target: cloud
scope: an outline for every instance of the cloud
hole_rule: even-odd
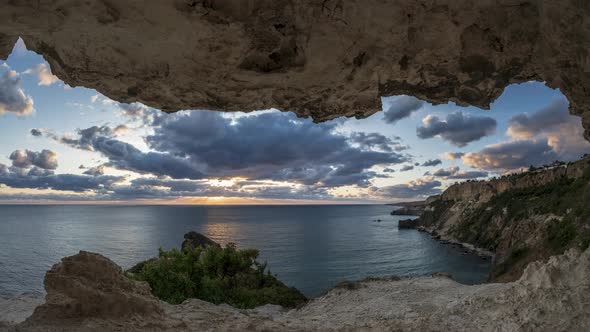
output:
[[[403,145],[398,142],[395,142],[390,138],[378,133],[373,133],[355,132],[350,135],[350,141],[354,144],[358,145],[364,149],[373,149],[375,148],[387,152],[391,152],[395,151],[400,152],[409,148],[409,147]]]
[[[478,152],[468,153],[462,158],[465,165],[484,170],[513,170],[526,167],[533,165],[535,166],[552,162],[558,158],[558,156],[546,140],[519,140],[490,145]]]
[[[409,171],[414,169],[414,166],[412,165],[405,165],[398,171],[400,172],[404,172]]]
[[[8,168],[4,165],[0,164],[0,183],[8,186],[12,188],[45,189],[51,189],[61,191],[67,191],[84,192],[90,190],[102,190],[110,188],[113,184],[124,180],[124,177],[106,176],[91,176],[67,174],[54,174],[34,167],[27,171],[22,168]]]
[[[120,108],[122,115],[130,118],[133,120],[137,120],[141,121],[145,125],[152,125],[156,124],[160,117],[163,115],[161,111],[148,107],[140,103],[136,102],[128,104],[122,103],[118,103],[118,107]]]
[[[52,74],[49,67],[46,63],[41,63],[37,65],[24,71],[23,74],[33,74],[37,75],[38,79],[38,86],[49,86],[55,83],[60,81],[58,77]]]
[[[408,96],[402,96],[392,101],[392,104],[387,111],[384,112],[384,121],[389,124],[394,124],[398,121],[404,118],[409,117],[412,113],[417,111],[423,107],[424,102],[414,97]]]
[[[83,174],[88,175],[95,176],[99,176],[104,175],[104,168],[106,168],[102,165],[99,166],[93,167],[92,167],[86,170]]]
[[[430,174],[435,177],[441,177],[447,179],[470,179],[487,177],[489,173],[481,171],[462,171],[459,167],[456,166],[445,169],[441,168]]]
[[[132,171],[143,174],[148,173],[163,176],[169,176],[175,179],[181,179],[185,178],[194,179],[204,178],[204,174],[186,159],[173,156],[165,153],[149,152],[143,152],[128,143],[118,140],[103,136],[99,136],[93,142],[93,150],[101,153],[109,159],[108,165],[115,168],[119,169]]]
[[[40,152],[36,152],[28,150],[14,150],[9,157],[10,160],[12,160],[12,166],[20,168],[28,168],[32,166],[36,166],[42,169],[50,169],[52,170],[58,168],[57,154],[50,150],[43,150]]]
[[[465,154],[466,153],[460,152],[445,152],[443,155],[444,158],[448,160],[457,160],[462,158]]]
[[[515,116],[509,120],[507,134],[517,140],[542,140],[546,139],[548,143],[555,151],[558,155],[560,159],[569,160],[578,159],[581,155],[590,151],[590,143],[583,138],[583,128],[579,117],[570,115],[568,109],[568,103],[565,98],[561,98],[554,101],[546,107],[538,111],[531,114],[522,113]]]
[[[495,119],[488,117],[476,117],[468,115],[464,115],[461,111],[448,114],[445,120],[441,120],[437,116],[429,115],[422,120],[423,126],[417,128],[417,137],[425,139],[438,136],[456,146],[462,147],[471,142],[476,141],[486,136],[494,133],[496,129],[497,123]]]
[[[33,113],[33,99],[25,94],[20,84],[20,79],[17,73],[9,68],[6,64],[0,65],[0,115],[7,113],[11,113],[20,116],[25,116]]]
[[[31,135],[38,137],[43,135],[42,131],[38,129],[31,129],[30,131]]]
[[[395,169],[389,168],[385,168],[384,167],[383,172],[388,173],[394,173],[395,171]]]
[[[112,197],[119,199],[156,198],[199,197],[221,196],[226,197],[251,197],[273,199],[319,199],[331,197],[325,188],[319,188],[303,186],[281,185],[248,181],[244,181],[236,183],[232,186],[226,187],[214,186],[205,181],[176,180],[153,178],[140,178],[131,181],[130,185],[120,185],[113,187]]]
[[[442,164],[442,161],[439,159],[431,159],[433,160],[428,160],[424,162],[421,166],[426,167],[431,167],[436,166]]]
[[[160,176],[169,176],[176,179],[188,178],[191,179],[201,179],[205,175],[191,161],[185,158],[171,155],[167,153],[151,152],[143,152],[131,144],[122,141],[114,138],[120,126],[114,129],[108,126],[105,125],[101,126],[95,126],[78,130],[77,137],[61,137],[50,132],[46,133],[47,136],[57,141],[75,148],[90,151],[95,151],[100,153],[109,159],[107,165],[118,169],[131,171],[143,174],[149,173]]]
[[[299,119],[291,114],[274,112],[240,117],[232,120],[214,112],[200,111],[174,113],[162,118],[160,125],[154,128],[154,134],[147,137],[146,141],[152,149],[189,159],[195,164],[203,165],[209,177],[244,177],[253,180],[263,180],[292,181],[308,185],[329,186],[352,185],[367,186],[371,177],[376,174],[368,170],[376,165],[396,164],[407,161],[407,157],[394,152],[383,152],[391,142],[379,135],[354,135],[352,139],[335,131],[337,123],[333,122],[318,124],[306,119]]]
[[[390,199],[394,198],[403,199],[415,199],[424,198],[428,196],[439,194],[442,190],[439,188],[442,184],[440,181],[427,178],[417,179],[404,184],[399,184],[380,188],[372,187],[370,188],[373,194],[380,196],[386,197]]]
[[[91,96],[90,99],[91,103],[95,103],[98,99],[100,96],[100,94],[95,94]]]

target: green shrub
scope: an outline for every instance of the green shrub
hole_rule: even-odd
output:
[[[251,308],[266,304],[275,304],[287,307],[294,307],[306,302],[305,296],[296,289],[288,287],[271,275],[265,264],[257,263],[258,251],[253,249],[238,250],[234,244],[229,244],[224,248],[215,246],[199,247],[183,251],[175,249],[168,251],[160,249],[158,258],[137,264],[130,276],[135,279],[145,281],[150,284],[153,294],[160,299],[173,304],[178,304],[189,298],[196,298],[217,304],[226,303],[238,308]]]
[[[553,220],[547,229],[547,234],[549,243],[552,248],[556,251],[561,251],[568,246],[575,237],[576,237],[577,233],[575,224],[571,220],[571,219],[567,217],[560,221]]]

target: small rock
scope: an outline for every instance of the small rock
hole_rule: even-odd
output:
[[[218,243],[201,234],[194,231],[190,231],[184,235],[184,240],[181,247],[184,252],[188,247],[193,249],[199,247],[211,246],[222,247]]]

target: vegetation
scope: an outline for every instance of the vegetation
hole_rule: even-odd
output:
[[[549,243],[553,250],[558,252],[561,251],[568,246],[577,235],[576,227],[571,218],[569,217],[564,217],[561,221],[553,219],[547,229],[547,236]]]
[[[143,262],[128,271],[131,278],[148,282],[154,295],[162,300],[174,304],[178,304],[189,298],[196,298],[217,304],[226,303],[238,308],[252,308],[266,304],[275,304],[287,307],[295,307],[307,301],[305,296],[296,289],[288,287],[281,282],[266,269],[266,264],[262,264],[256,261],[259,252],[254,249],[238,250],[234,244],[228,244],[225,248],[214,246],[199,247],[182,251],[175,249],[168,251],[160,249],[158,258]]]

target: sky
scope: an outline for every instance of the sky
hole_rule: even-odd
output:
[[[139,103],[123,104],[111,100],[92,89],[68,86],[52,74],[49,66],[40,55],[28,50],[20,39],[8,59],[0,62],[0,204],[50,203],[71,204],[332,204],[385,203],[422,199],[440,193],[452,183],[470,180],[483,180],[560,160],[573,161],[590,152],[590,144],[583,139],[580,119],[567,113],[568,103],[559,90],[550,89],[539,81],[510,85],[488,111],[472,107],[460,107],[454,104],[432,105],[409,96],[382,97],[383,110],[365,119],[340,118],[320,124],[275,110],[265,110],[249,113],[226,113],[203,110],[190,110],[167,114]]]

